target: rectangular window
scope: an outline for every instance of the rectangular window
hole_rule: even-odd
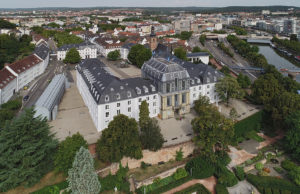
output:
[[[128,110],[128,112],[131,112],[131,107],[129,107]]]
[[[207,88],[210,88],[210,85],[207,85]]]
[[[169,83],[167,83],[167,92],[168,94],[171,90],[170,87],[171,87]]]
[[[109,117],[109,112],[106,112],[106,117]]]
[[[156,99],[156,95],[155,96],[154,94],[153,99]]]
[[[155,107],[156,106],[156,102],[153,102],[153,106]]]
[[[172,96],[168,96],[167,99],[167,106],[171,106],[172,104]]]
[[[199,86],[199,90],[201,90],[201,86]]]
[[[182,88],[184,91],[185,87],[185,82],[187,81],[183,80],[182,83]]]
[[[128,105],[132,104],[131,103],[131,101],[128,101]]]
[[[120,103],[117,103],[117,107],[120,107]]]
[[[206,93],[209,95],[209,92]]]
[[[106,110],[109,109],[109,105],[106,105],[105,108]]]
[[[149,98],[149,97],[146,98],[148,102]]]
[[[139,98],[139,102],[143,101],[142,100],[142,98]]]
[[[186,103],[186,94],[184,92],[182,95],[182,102],[183,104]]]
[[[117,115],[121,114],[120,113],[120,110],[117,110]]]

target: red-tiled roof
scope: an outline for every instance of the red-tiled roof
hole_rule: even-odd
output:
[[[13,80],[16,78],[10,71],[5,68],[4,67],[1,71],[0,69],[0,89],[2,89]]]
[[[9,66],[12,70],[18,74],[19,74],[42,62],[42,60],[38,58],[38,57],[33,54],[29,56],[28,56],[23,59],[13,63],[10,65]]]

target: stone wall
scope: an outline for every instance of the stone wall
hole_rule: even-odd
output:
[[[128,164],[129,169],[139,168],[141,165],[142,160],[146,163],[154,165],[159,163],[160,162],[167,162],[171,160],[171,159],[175,160],[176,152],[182,149],[184,158],[188,156],[194,152],[195,146],[193,142],[190,141],[185,143],[163,148],[157,151],[158,152],[154,152],[147,150],[143,150],[143,158],[139,160],[133,159],[126,157],[125,157],[121,160],[122,166],[127,166]],[[119,167],[119,163],[113,163],[108,167],[104,169],[99,170],[97,173],[102,177],[106,176],[110,173],[114,174],[118,171]]]
[[[142,161],[153,165],[157,164],[160,162],[167,162],[172,159],[175,159],[176,153],[176,151],[179,151],[182,147],[184,158],[193,153],[195,147],[193,142],[189,141],[191,142],[188,142],[172,146],[163,148],[157,151],[158,152],[154,152],[147,150],[143,150],[143,158],[139,160],[128,158],[127,157],[122,159],[121,162],[124,167],[128,164],[129,169],[137,168],[140,167]]]

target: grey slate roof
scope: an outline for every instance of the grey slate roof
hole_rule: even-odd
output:
[[[158,46],[153,55],[154,58],[160,58],[162,57],[170,61],[178,64],[187,70],[188,73],[191,80],[190,79],[190,84],[191,86],[196,85],[212,83],[216,82],[221,78],[224,76],[221,72],[213,68],[212,67],[202,63],[198,64],[196,64],[186,61],[182,60],[171,54],[171,53],[167,46],[166,46],[162,44],[158,44]]]
[[[187,53],[187,57],[189,58],[190,57],[194,57],[205,56],[209,56],[209,53],[205,52],[198,52],[194,53]]]
[[[181,79],[189,78],[189,75],[185,68],[175,62],[173,62],[164,58],[156,58],[152,57],[149,61],[145,62],[143,66],[142,67],[142,71],[156,80],[158,80],[164,82],[175,80],[175,77]]]
[[[92,43],[86,41],[84,42],[83,42],[79,44],[70,44],[64,45],[59,48],[58,47],[58,51],[66,51],[72,48],[76,48],[76,49],[88,47],[94,47],[96,46]]]
[[[52,111],[55,105],[57,105],[57,99],[61,90],[61,87],[65,87],[65,82],[66,78],[63,74],[59,74],[55,76],[45,90],[38,100],[35,105],[37,107],[43,107],[50,111]]]
[[[50,49],[44,44],[39,44],[35,49],[35,51],[34,51],[36,55],[37,55],[44,60],[46,59],[50,51]]]
[[[80,63],[77,67],[77,71],[81,74],[89,89],[89,90],[97,104],[102,104],[131,99],[134,98],[151,94],[156,93],[157,90],[154,85],[151,84],[151,82],[142,78],[136,78],[124,79],[122,80],[112,75],[107,71],[105,66],[102,62],[97,59],[86,59]]]

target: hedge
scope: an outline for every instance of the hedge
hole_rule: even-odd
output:
[[[210,192],[201,184],[198,183],[181,191],[174,193],[177,194],[189,194],[195,192],[199,193],[200,194],[210,194]]]
[[[229,194],[228,190],[227,189],[224,185],[218,183],[215,188],[216,192],[216,194]]]
[[[214,174],[215,170],[214,164],[211,163],[211,162],[200,157],[197,157],[193,159],[186,164],[185,168],[188,173],[190,173],[191,176],[197,179],[202,179],[210,177]]]
[[[224,166],[220,166],[222,167],[218,167],[215,173],[215,174],[218,179],[218,183],[219,183],[227,187],[231,187],[237,184],[238,182],[238,180],[234,174],[235,173],[233,173]]]
[[[41,189],[37,191],[30,193],[33,194],[59,194],[60,191],[66,189],[68,187],[68,183],[67,181],[63,181],[65,182],[57,183],[57,184],[44,187]]]
[[[282,168],[288,171],[290,171],[296,168],[297,166],[295,163],[289,160],[284,160],[283,162],[282,160],[281,166]]]
[[[244,168],[240,166],[237,166],[234,171],[236,175],[237,178],[241,181],[243,181],[245,178]]]
[[[240,121],[234,125],[235,135],[235,140],[239,139],[242,140],[243,138],[247,138],[247,135],[249,135],[249,132],[253,130],[256,131],[260,130],[262,118],[263,113],[264,112],[260,111],[251,116],[244,119]]]
[[[268,192],[269,188],[276,191],[276,189],[280,190],[281,194],[284,192],[288,192],[289,191],[296,194],[300,193],[300,187],[298,187],[290,181],[282,179],[275,177],[263,176],[259,176],[251,174],[248,174],[247,176],[247,180],[252,184],[262,193],[264,193],[266,189]]]
[[[171,182],[170,183],[157,188],[153,190],[147,192],[147,194],[156,194],[163,193],[179,186],[193,179],[192,177],[188,176],[186,177],[185,177],[181,179]],[[140,194],[144,194],[144,187],[141,187],[135,191],[137,192],[135,193]],[[148,184],[147,188],[149,186]]]

